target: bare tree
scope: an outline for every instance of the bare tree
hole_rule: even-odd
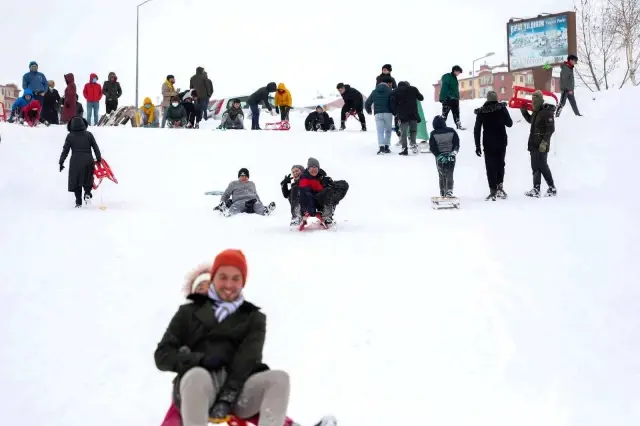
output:
[[[633,86],[638,85],[636,74],[640,64],[640,0],[607,0],[607,3],[613,24],[612,28],[619,39],[619,45],[624,52],[626,68],[625,76],[620,86],[621,87],[629,80]]]

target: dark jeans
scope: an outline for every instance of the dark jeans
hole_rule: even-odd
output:
[[[539,189],[541,184],[541,178],[542,176],[549,187],[555,187],[553,179],[552,174],[548,165],[547,158],[548,154],[537,151],[530,152],[531,160],[531,165],[533,176],[533,187]]]
[[[361,106],[359,109],[348,107],[350,106],[344,105],[341,110],[341,122],[344,123],[346,119],[346,116],[349,111],[354,110],[356,113],[360,122],[363,126],[366,124],[366,119],[363,112],[363,108]]]
[[[446,121],[448,117],[449,112],[451,112],[453,116],[455,124],[458,125],[460,124],[460,118],[459,99],[450,99],[448,100],[442,101],[442,116]]]
[[[400,126],[401,133],[400,140],[403,149],[408,149],[407,142],[408,137],[411,145],[411,146],[415,146],[417,142],[416,140],[417,134],[417,120],[412,120],[408,121],[402,122],[401,121]]]
[[[307,123],[306,123],[305,127],[307,131],[319,131],[317,130],[327,131],[331,130],[331,127],[334,126],[334,121],[332,117],[329,117],[329,118],[328,122],[318,120]]]
[[[199,99],[197,107],[198,105],[199,111],[198,109],[199,115],[199,121],[203,119],[206,121],[207,119],[208,121],[208,113],[207,109],[208,109],[209,100],[207,99]]]
[[[252,130],[260,129],[259,123],[260,111],[260,107],[257,105],[249,105],[252,115],[252,120],[251,118],[252,124]]]
[[[497,190],[498,185],[502,184],[504,180],[505,166],[506,146],[504,150],[494,151],[487,151],[485,148],[484,157],[488,182],[490,190]]]
[[[314,193],[308,188],[301,189],[297,186],[293,187],[290,196],[290,200],[292,207],[292,216],[296,217],[303,214],[307,213],[312,216],[320,209],[323,218],[332,218],[336,207],[345,196],[348,191],[350,185],[345,181],[333,181],[332,186],[327,187],[318,193]],[[299,202],[295,202],[296,198]]]
[[[575,115],[581,115],[578,109],[577,104],[575,98],[575,92],[569,94],[567,89],[562,92],[558,107],[556,114],[558,118],[561,112],[564,107],[567,100],[568,99],[573,111]]]
[[[116,111],[118,107],[118,101],[117,99],[115,100],[107,100],[105,103],[106,110],[106,114],[108,114],[112,112],[112,111]]]
[[[436,160],[438,173],[439,177],[439,187],[441,196],[443,196],[449,191],[453,191],[454,183],[454,177],[455,161],[447,163],[441,163]]]
[[[286,106],[280,106],[279,109],[282,122],[283,121],[289,121],[289,112],[291,108],[292,107]]]

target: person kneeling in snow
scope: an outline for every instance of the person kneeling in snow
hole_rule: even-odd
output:
[[[33,97],[33,93],[31,89],[25,89],[23,95],[14,102],[11,109],[11,113],[9,118],[7,121],[12,124],[17,118],[21,123],[24,118],[22,114],[23,109],[32,101]]]
[[[460,147],[460,141],[457,132],[452,128],[446,126],[446,120],[440,115],[436,115],[433,120],[433,126],[434,130],[431,133],[429,143],[430,149],[436,159],[437,169],[439,177],[440,196],[449,198],[453,197],[453,191],[454,181],[453,176],[456,160],[456,156]]]
[[[299,197],[295,204],[299,204],[300,209],[296,211],[297,215],[293,218],[290,224],[291,226],[300,225],[301,221],[313,216],[320,218],[328,225],[333,224],[333,217],[336,207],[345,196],[349,187],[348,183],[344,180],[334,181],[326,175],[325,171],[320,169],[320,165],[318,160],[314,158],[309,158],[307,164],[307,169],[302,174],[298,185],[299,191],[292,191],[291,202],[294,203],[294,197]]]
[[[181,127],[185,127],[188,122],[186,109],[180,104],[180,99],[177,97],[172,97],[170,106],[168,108],[165,113],[166,120],[168,128]]]
[[[67,136],[65,142],[59,161],[60,173],[64,170],[64,163],[71,149],[72,155],[70,161],[68,180],[68,191],[75,193],[76,208],[82,207],[82,190],[84,187],[84,199],[87,204],[92,197],[91,191],[93,186],[94,170],[94,164],[102,162],[100,150],[92,133],[86,130],[88,126],[87,120],[80,116],[76,116],[67,124],[67,128],[70,133]],[[95,162],[92,154],[92,148],[96,158]]]
[[[305,127],[307,131],[316,131],[321,130],[326,132],[330,130],[332,131],[336,130],[335,127],[333,118],[330,117],[327,112],[325,112],[322,106],[318,105],[315,111],[310,113],[305,120]]]
[[[218,210],[225,216],[230,216],[242,213],[254,213],[262,215],[270,215],[276,206],[272,201],[266,208],[262,203],[256,189],[254,182],[249,180],[249,171],[245,168],[241,168],[238,173],[238,179],[231,182],[221,197],[221,203],[213,210]]]
[[[140,125],[143,127],[158,127],[158,119],[155,106],[149,97],[146,97],[140,109]]]
[[[192,90],[187,91],[182,94],[182,105],[186,112],[188,122],[187,127],[192,128],[199,128],[199,123],[201,119],[201,115],[197,106],[198,98],[198,92],[194,89],[190,89]]]
[[[244,129],[244,114],[242,109],[240,100],[236,98],[232,100],[232,103],[222,116],[221,123],[218,127],[218,129],[232,129],[239,130]]]
[[[36,126],[39,124],[41,112],[41,105],[39,101],[34,98],[27,106],[23,108],[22,113],[23,118],[25,123],[32,127]]]

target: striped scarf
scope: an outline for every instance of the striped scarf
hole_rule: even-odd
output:
[[[208,293],[209,298],[213,301],[215,316],[218,322],[220,323],[230,315],[236,311],[244,301],[242,294],[235,301],[231,302],[222,301],[217,294],[212,286],[210,286]]]

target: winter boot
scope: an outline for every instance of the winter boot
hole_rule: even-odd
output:
[[[268,206],[266,207],[265,208],[264,215],[269,215],[275,210],[276,206],[275,202],[270,202]]]
[[[553,197],[557,195],[557,191],[555,187],[549,187],[545,195],[547,197]]]
[[[540,188],[538,187],[534,187],[529,191],[525,192],[525,195],[529,197],[536,198],[540,198]]]
[[[377,155],[382,155],[386,153],[384,147],[385,146],[379,146],[379,151],[378,149]]]
[[[507,198],[507,193],[504,191],[502,183],[499,183],[497,189],[496,194],[494,194],[498,197],[496,198],[505,199]]]
[[[455,198],[453,194],[453,191],[451,190],[449,190],[445,192],[445,197],[448,198]]]
[[[408,150],[408,148],[405,148],[398,154],[402,156],[407,156],[409,155]]]
[[[461,122],[459,121],[456,122],[456,127],[457,129],[462,131],[466,130],[466,128],[462,126]]]
[[[410,147],[411,151],[413,154],[417,154],[419,153],[418,146],[417,144],[411,144]]]
[[[92,194],[90,192],[86,192],[84,195],[84,201],[87,205],[91,204]]]
[[[366,132],[367,130],[366,123],[362,123],[362,125],[360,126],[362,126],[361,130],[362,132]]]
[[[384,148],[384,153],[387,154],[391,154],[391,151],[389,145],[385,145]]]
[[[332,131],[336,131],[335,125],[333,124],[331,124],[329,130]]]
[[[341,125],[339,130],[342,131],[346,130],[345,121],[341,121]]]
[[[493,189],[490,189],[490,193],[486,198],[485,200],[488,201],[496,201],[497,194],[497,190]]]

